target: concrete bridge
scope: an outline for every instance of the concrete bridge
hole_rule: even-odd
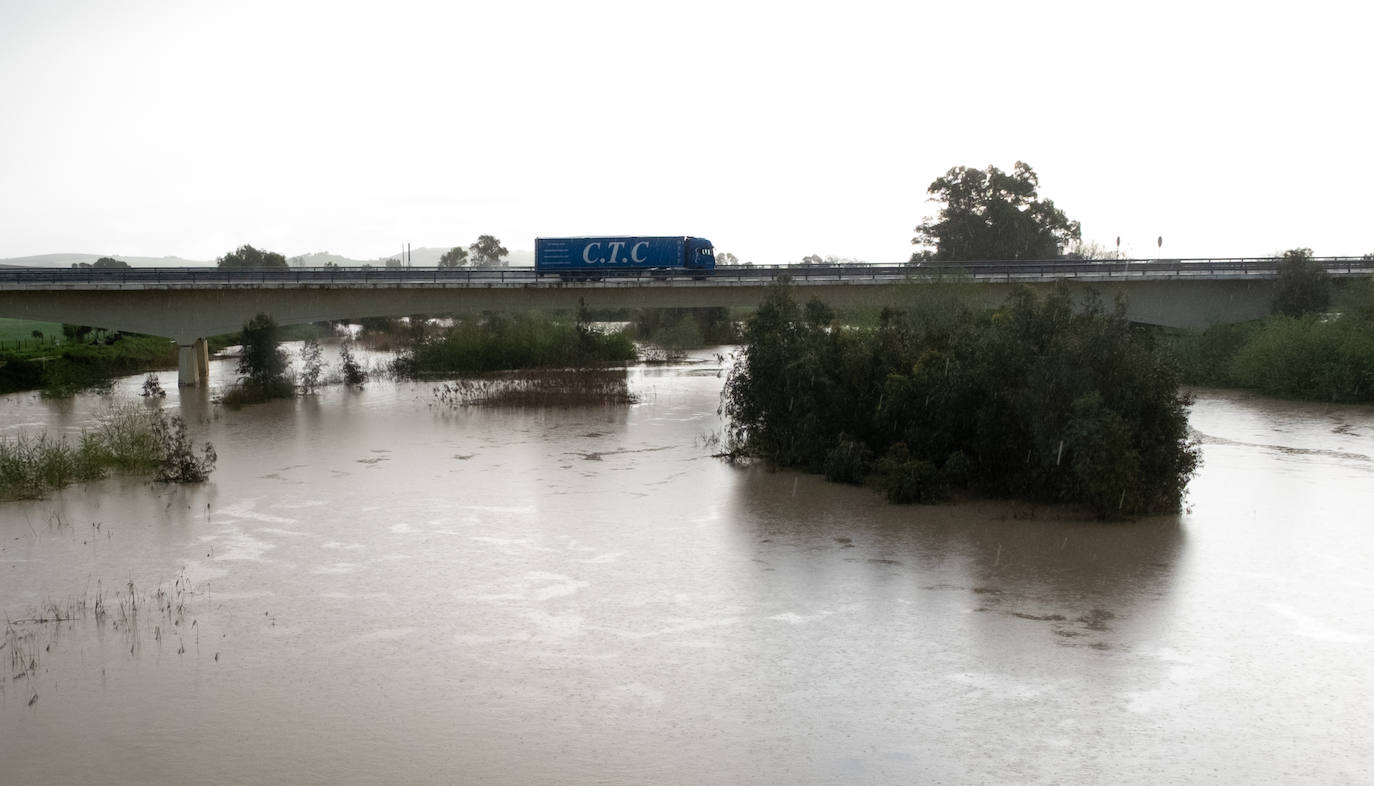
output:
[[[148,268],[99,269],[0,268],[0,317],[62,322],[173,338],[180,345],[179,384],[193,387],[208,376],[207,336],[237,332],[254,314],[268,313],[281,325],[372,316],[573,309],[581,302],[590,308],[754,307],[764,298],[767,287],[782,276],[789,277],[803,299],[818,298],[835,307],[915,306],[932,286],[943,286],[975,304],[997,305],[1017,284],[1043,289],[1063,280],[1076,290],[1094,290],[1106,300],[1124,294],[1132,321],[1175,327],[1195,327],[1254,319],[1268,314],[1279,261],[1273,258],[1012,262],[980,262],[949,266],[846,266],[722,267],[700,280],[689,273],[579,281],[539,276],[530,268],[305,268],[283,269]],[[1374,272],[1374,260],[1341,257],[1316,259],[1334,277],[1365,276]]]

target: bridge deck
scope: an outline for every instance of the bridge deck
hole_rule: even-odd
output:
[[[166,268],[0,268],[0,290],[217,289],[409,288],[415,289],[565,287],[592,288],[619,287],[702,287],[757,286],[787,276],[797,284],[818,283],[886,284],[936,279],[954,279],[979,283],[1041,282],[1059,280],[1097,282],[1196,279],[1270,279],[1277,276],[1280,258],[1230,258],[1216,259],[1010,262],[926,263],[921,265],[755,266],[720,267],[704,276],[699,272],[675,271],[653,276],[606,277],[599,280],[564,280],[555,275],[540,275],[530,268],[298,268],[274,269]],[[1342,277],[1374,273],[1374,260],[1357,257],[1315,258],[1331,276]]]

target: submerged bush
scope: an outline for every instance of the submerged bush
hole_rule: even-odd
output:
[[[437,386],[433,390],[436,402],[444,407],[481,406],[556,407],[634,404],[637,399],[629,390],[625,369],[546,369],[525,371],[457,380]]]
[[[111,411],[94,430],[83,431],[77,440],[43,434],[31,437],[22,434],[12,439],[0,439],[0,499],[35,498],[73,483],[93,481],[104,477],[112,470],[127,472],[152,472],[158,481],[183,483],[203,481],[213,469],[216,453],[208,442],[196,456],[182,417],[168,415],[160,409],[121,407]]]
[[[742,355],[726,382],[722,409],[729,419],[726,444],[731,455],[746,455],[850,480],[868,460],[851,442],[879,458],[870,469],[869,480],[894,501],[937,502],[958,485],[984,494],[1083,504],[1100,516],[1175,511],[1199,455],[1187,437],[1186,397],[1179,395],[1179,374],[1169,355],[1156,345],[1153,332],[1128,324],[1120,301],[1110,311],[1095,297],[1076,304],[1065,286],[1040,299],[1020,288],[995,310],[974,312],[933,284],[912,292],[919,301],[908,312],[884,311],[876,327],[842,326],[822,303],[797,304],[786,285],[775,287],[746,325]]]
[[[367,374],[353,356],[352,340],[346,340],[341,344],[339,353],[340,357],[340,365],[342,377],[345,384],[351,387],[360,387],[367,381]]]
[[[394,362],[393,369],[403,376],[487,372],[517,369],[544,368],[567,368],[633,361],[636,357],[634,342],[625,332],[600,333],[583,319],[576,322],[560,321],[537,315],[488,314],[479,319],[462,319],[439,335],[419,339],[411,350]]]
[[[222,396],[221,402],[233,408],[278,398],[293,398],[296,392],[295,381],[289,371],[289,361],[284,351],[279,348],[280,338],[279,329],[274,319],[268,314],[260,313],[244,324],[241,334],[242,348],[237,367],[240,377],[235,386]]]
[[[179,416],[168,417],[163,411],[157,409],[151,421],[151,430],[158,449],[158,458],[156,466],[156,479],[163,482],[182,483],[203,482],[212,470],[217,459],[216,451],[210,443],[205,443],[199,455],[195,453],[194,447],[187,434],[185,420]]]
[[[720,307],[703,308],[668,308],[640,310],[635,316],[633,327],[637,338],[656,345],[671,353],[680,353],[687,349],[733,343],[738,340],[738,331],[728,308]]]
[[[913,503],[934,503],[948,499],[948,484],[939,469],[931,461],[914,458],[905,443],[897,443],[877,462],[874,470],[875,486],[882,491],[890,502],[902,504]]]

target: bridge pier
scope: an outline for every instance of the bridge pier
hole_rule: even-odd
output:
[[[197,387],[203,381],[208,383],[208,344],[205,338],[196,338],[190,344],[178,339],[178,384],[182,387]]]

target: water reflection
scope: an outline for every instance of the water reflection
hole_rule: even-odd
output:
[[[1031,625],[1009,625],[1008,619],[1041,624],[1048,640],[1063,646],[1113,647],[1137,637],[1150,637],[1164,624],[1186,538],[1176,516],[1102,525],[1068,511],[1042,507],[1032,520],[1018,520],[1028,508],[1007,502],[974,502],[935,506],[890,506],[869,490],[827,483],[817,478],[750,468],[735,489],[733,515],[762,569],[783,574],[770,580],[767,591],[840,597],[856,582],[871,601],[943,604],[972,610],[984,634],[1022,637]],[[939,593],[942,601],[921,597],[923,593]]]

